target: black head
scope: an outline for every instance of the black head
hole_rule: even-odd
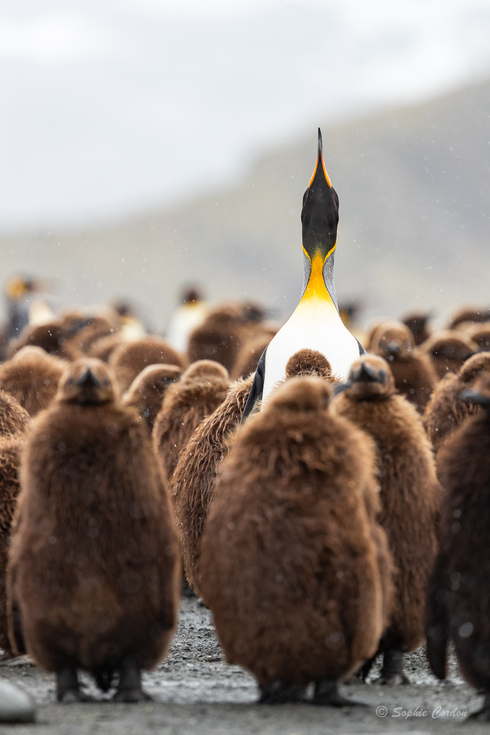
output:
[[[310,259],[310,261],[318,251],[325,258],[334,250],[337,238],[337,230],[339,218],[339,202],[337,194],[332,186],[324,163],[321,131],[319,127],[318,132],[318,149],[316,166],[308,188],[303,197],[303,203],[301,215],[303,246]]]

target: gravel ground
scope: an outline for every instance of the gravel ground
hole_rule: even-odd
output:
[[[370,703],[370,708],[353,707],[340,710],[304,704],[273,706],[256,705],[257,693],[254,679],[238,667],[227,665],[223,658],[213,627],[211,614],[193,597],[183,597],[178,631],[168,657],[154,672],[144,675],[144,686],[155,701],[141,704],[118,704],[110,702],[110,695],[101,695],[93,686],[88,677],[83,677],[88,689],[99,700],[95,703],[62,705],[56,703],[54,678],[40,671],[25,656],[0,664],[0,676],[17,684],[30,694],[38,706],[37,722],[32,725],[1,726],[2,735],[19,734],[30,730],[42,735],[130,735],[154,732],[164,735],[198,734],[203,735],[323,735],[330,732],[342,735],[360,735],[366,733],[460,733],[465,716],[480,707],[482,698],[467,687],[458,675],[453,661],[451,677],[443,684],[430,675],[423,649],[407,657],[406,672],[413,684],[392,688],[374,683],[343,685],[345,695]],[[469,721],[462,732],[490,733],[490,725]]]

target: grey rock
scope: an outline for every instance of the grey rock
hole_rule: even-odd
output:
[[[4,680],[0,680],[0,723],[22,723],[33,722],[35,718],[35,709],[28,695],[22,690],[9,682]]]

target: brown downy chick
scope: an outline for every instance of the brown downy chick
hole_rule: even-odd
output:
[[[407,398],[409,402],[415,405],[418,411],[422,413],[437,382],[437,378],[429,358],[415,347],[412,334],[408,328],[400,322],[385,322],[375,331],[370,352],[383,358],[389,363],[398,392]]]
[[[316,376],[324,379],[331,384],[337,382],[332,374],[331,367],[326,357],[321,353],[315,350],[307,349],[302,349],[290,357],[286,366],[286,379],[297,377]]]
[[[202,325],[196,328],[189,336],[187,355],[189,362],[206,359],[218,362],[231,372],[235,363],[243,341],[244,320],[243,309],[239,304],[228,304],[216,309],[211,312]]]
[[[464,322],[468,322],[481,323],[490,320],[490,308],[483,307],[464,307],[456,312],[449,320],[448,328],[449,330],[454,329]]]
[[[485,323],[473,325],[468,331],[468,335],[475,343],[480,351],[490,351],[490,322],[485,322]]]
[[[427,326],[433,315],[432,313],[415,313],[417,312],[408,314],[401,322],[406,325],[413,335],[415,346],[419,346],[429,338],[431,334],[431,330]]]
[[[183,374],[180,381],[169,387],[163,400],[162,406],[155,421],[152,435],[154,451],[159,459],[168,480],[172,478],[180,453],[199,424],[223,402],[230,386],[228,374],[223,366],[211,360],[201,360],[192,364]]]
[[[232,385],[224,401],[197,428],[182,451],[172,477],[171,492],[180,542],[182,559],[187,580],[197,594],[200,595],[200,577],[198,569],[201,547],[201,539],[210,504],[214,495],[217,471],[223,458],[227,455],[231,445],[231,437],[238,426],[253,382],[253,375],[245,380],[240,379]]]
[[[121,344],[115,348],[108,360],[114,371],[122,393],[128,390],[135,377],[146,367],[154,364],[167,364],[176,365],[182,369],[186,367],[185,358],[172,348],[165,339],[155,336],[147,336],[135,341]]]
[[[122,403],[127,406],[132,406],[136,408],[141,419],[145,421],[151,434],[156,417],[161,408],[164,396],[168,387],[179,380],[183,370],[177,365],[149,365],[138,375],[122,398]]]
[[[28,413],[32,417],[48,406],[55,397],[60,380],[67,363],[57,357],[48,354],[42,349],[38,347],[24,347],[9,360],[0,366],[0,389],[10,393]]]
[[[22,462],[17,523],[10,550],[8,584],[10,607],[19,611],[27,651],[41,668],[56,673],[58,700],[87,700],[79,686],[77,668],[90,672],[105,692],[118,676],[116,701],[137,701],[148,698],[141,689],[140,670],[153,668],[163,657],[170,643],[176,622],[180,580],[175,522],[164,480],[155,460],[147,431],[133,411],[116,404],[114,374],[99,360],[83,359],[72,364],[63,375],[57,398],[50,408],[38,416],[28,436]]]
[[[113,334],[98,338],[91,344],[87,350],[87,356],[96,358],[108,363],[111,355],[114,350],[122,344],[128,344],[128,340],[124,338],[123,332],[119,331]]]
[[[31,423],[31,419],[25,410],[21,408],[13,398],[7,394],[0,392],[0,648],[4,653],[4,658],[8,658],[14,655],[8,637],[8,627],[6,585],[6,576],[8,553],[10,538],[10,531],[20,487],[18,476],[20,465],[21,450],[25,440],[26,433]]]
[[[482,409],[478,414],[470,418],[448,439],[440,450],[438,458],[439,474],[445,491],[440,538],[440,550],[432,576],[428,600],[427,631],[427,651],[431,667],[437,678],[444,679],[447,674],[447,648],[451,640],[454,644],[461,674],[468,684],[485,693],[484,707],[472,717],[490,722],[490,599],[488,593],[490,582],[490,547],[488,539],[490,495],[490,375],[486,373],[479,376],[472,388],[463,391],[461,396],[464,401],[477,403]]]
[[[423,346],[423,351],[430,359],[439,380],[450,372],[457,373],[460,369],[465,361],[474,354],[478,350],[478,346],[464,332],[447,330],[434,333],[428,341]]]
[[[439,381],[424,412],[423,419],[424,426],[436,453],[452,432],[460,426],[467,417],[478,412],[479,408],[477,403],[461,400],[461,393],[465,388],[469,388],[480,373],[485,372],[490,372],[490,353],[483,352],[472,356],[464,364],[457,374],[449,373]]]
[[[346,388],[334,400],[333,411],[350,420],[371,436],[375,443],[380,487],[381,511],[378,519],[386,532],[397,570],[395,577],[395,602],[389,626],[381,642],[379,652],[384,654],[381,683],[404,683],[408,681],[403,671],[403,654],[422,646],[425,636],[425,608],[428,580],[437,550],[437,524],[442,491],[437,479],[431,447],[416,409],[395,392],[394,380],[388,365],[382,358],[366,355],[353,364]]]
[[[9,358],[13,357],[18,351],[27,346],[32,346],[39,347],[49,354],[63,360],[71,361],[81,356],[81,352],[68,344],[67,333],[59,320],[55,320],[45,324],[25,327],[20,336],[9,344],[8,353]]]
[[[305,686],[315,681],[315,702],[321,704],[353,704],[338,693],[338,682],[347,678],[375,653],[384,627],[383,590],[378,560],[379,550],[372,529],[382,530],[370,516],[372,508],[378,508],[372,441],[348,420],[333,416],[327,408],[332,388],[322,379],[309,377],[287,380],[271,394],[264,408],[239,429],[232,450],[221,465],[215,494],[204,530],[199,568],[203,596],[213,613],[215,625],[228,662],[248,669],[258,681],[262,702],[273,703],[301,698]]]

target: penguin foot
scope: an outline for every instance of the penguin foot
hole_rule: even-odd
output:
[[[394,686],[411,684],[410,681],[403,671],[404,661],[404,656],[403,651],[399,648],[388,648],[384,654],[383,665],[379,679],[375,682],[384,685]]]
[[[338,682],[329,680],[316,681],[314,695],[311,701],[311,704],[337,707],[358,706],[369,707],[369,705],[365,702],[350,699],[342,695],[338,689]]]
[[[92,697],[84,692],[80,687],[76,668],[68,666],[58,671],[56,675],[57,677],[57,698],[59,702],[69,703],[86,702],[93,701]]]
[[[119,702],[136,703],[144,701],[152,701],[152,697],[146,692],[142,689],[118,689],[114,695],[112,701]]]
[[[300,686],[286,682],[275,681],[270,684],[259,687],[260,693],[259,704],[278,704],[300,702],[304,701],[306,689],[305,687]]]
[[[356,679],[359,681],[365,682],[371,670],[377,656],[373,656],[372,658],[367,660],[365,663],[356,673],[351,679],[355,681]]]
[[[134,703],[143,701],[147,701],[152,699],[150,695],[143,691],[141,684],[141,675],[140,668],[133,659],[129,658],[122,662],[119,681],[116,693],[114,694],[113,701],[120,702],[127,702]]]

